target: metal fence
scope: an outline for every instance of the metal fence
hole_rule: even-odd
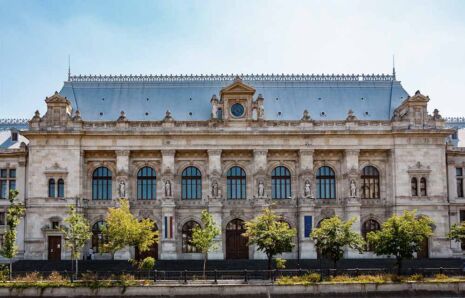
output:
[[[353,276],[368,275],[397,274],[397,269],[361,268],[354,268],[352,269],[318,269],[252,270],[207,270],[204,275],[203,271],[193,271],[189,270],[179,271],[153,270],[148,271],[132,270],[116,272],[114,271],[88,271],[79,273],[77,280],[95,281],[102,280],[115,280],[120,279],[123,274],[130,275],[139,280],[151,280],[156,281],[186,283],[196,281],[207,281],[215,283],[219,281],[238,281],[246,283],[252,281],[265,281],[272,282],[281,277],[286,276],[290,277],[297,276],[301,276],[312,273],[318,273],[323,278],[335,275],[344,275]],[[426,277],[438,274],[444,274],[450,276],[458,276],[465,275],[464,268],[440,268],[404,268],[401,274],[406,275],[420,274]],[[60,273],[64,277],[72,281],[77,279],[71,271],[36,271],[39,276],[45,279],[49,277],[52,272]],[[30,272],[14,271],[12,277],[17,278],[27,276]]]

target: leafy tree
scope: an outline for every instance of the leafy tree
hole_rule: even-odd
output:
[[[448,234],[449,239],[454,240],[458,242],[464,243],[465,239],[465,222],[461,222],[460,224],[456,224],[452,225],[452,226],[449,233]]]
[[[276,214],[271,209],[265,208],[262,213],[250,221],[245,223],[246,227],[246,231],[243,235],[244,237],[248,237],[248,244],[251,245],[255,244],[261,252],[262,251],[267,255],[268,263],[268,270],[271,270],[273,256],[293,249],[293,239],[296,235],[296,230],[289,227],[288,223],[282,221],[282,217]]]
[[[206,267],[208,255],[208,252],[217,248],[215,244],[214,239],[221,233],[214,220],[211,214],[206,210],[201,211],[201,219],[203,227],[197,225],[193,228],[191,244],[195,247],[202,253],[204,257],[203,268],[203,275],[205,278]]]
[[[109,208],[106,219],[106,223],[103,228],[103,232],[106,238],[106,241],[103,245],[103,249],[110,252],[113,258],[116,251],[120,250],[127,246],[137,246],[140,252],[149,250],[152,245],[158,241],[158,231],[154,231],[154,222],[149,219],[138,220],[130,211],[129,203],[127,199],[119,199],[118,201],[119,207],[115,207]]]
[[[346,221],[341,220],[338,216],[333,216],[333,217],[326,219],[321,222],[320,227],[317,228],[310,234],[315,243],[317,250],[324,256],[332,260],[335,268],[337,267],[337,262],[342,258],[346,247],[356,250],[361,254],[363,251],[365,242],[360,234],[351,229],[354,222],[355,222],[356,218]]]
[[[87,241],[91,238],[92,234],[91,229],[89,223],[82,213],[77,212],[75,207],[71,204],[67,212],[68,216],[64,221],[67,225],[60,227],[60,229],[64,235],[65,245],[71,252],[71,256],[72,262],[75,261],[75,274],[77,279],[78,273],[78,261],[80,257],[80,254]]]
[[[16,242],[17,233],[16,229],[25,213],[25,208],[24,204],[17,202],[16,198],[18,194],[18,190],[9,190],[9,199],[10,205],[8,206],[6,218],[7,228],[4,238],[4,243],[0,253],[2,256],[9,259],[9,273],[10,281],[12,278],[12,262],[17,253],[18,249]]]
[[[391,217],[382,225],[381,230],[368,233],[367,238],[374,251],[378,255],[395,255],[398,272],[398,274],[401,274],[402,260],[412,258],[415,253],[420,251],[422,247],[422,243],[432,235],[432,228],[433,222],[428,216],[415,217],[416,211],[409,211],[405,210],[402,215],[394,215]]]

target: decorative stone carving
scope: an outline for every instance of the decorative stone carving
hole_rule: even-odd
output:
[[[261,179],[258,183],[258,197],[261,198],[265,197],[265,188],[264,183]]]
[[[118,117],[117,122],[124,122],[128,121],[127,116],[126,118],[125,113],[126,112],[122,111],[120,113],[119,119]]]
[[[321,216],[323,219],[328,218],[330,218],[334,216],[335,215],[335,211],[332,209],[328,208],[324,208],[322,209],[321,210]]]
[[[218,103],[219,103],[216,95],[214,94],[211,99],[211,118],[214,119],[218,119],[218,108],[219,110]]]
[[[170,180],[166,180],[164,185],[164,189],[165,197],[172,197],[172,193],[171,184]]]
[[[354,179],[351,179],[350,182],[350,197],[353,198],[357,196],[357,188],[356,183]]]
[[[168,122],[170,122],[174,120],[172,116],[170,111],[168,109],[165,113],[165,117],[164,117],[163,121]]]
[[[353,110],[350,109],[348,112],[348,117],[347,115],[346,121],[353,121],[357,120],[357,118],[354,113]]]
[[[304,189],[304,198],[313,198],[312,190],[311,188],[311,184],[309,180],[305,180]]]
[[[301,120],[306,121],[312,120],[311,119],[311,118],[309,114],[308,110],[304,110],[303,115]]]
[[[259,94],[257,100],[256,99],[257,111],[257,119],[259,120],[263,120],[264,118],[265,113],[264,112],[264,108],[263,101],[264,103],[264,98],[262,94]]]
[[[149,209],[143,209],[139,210],[139,218],[144,219],[151,219],[153,216],[153,211]]]
[[[432,118],[435,120],[441,120],[443,119],[441,115],[440,116],[439,111],[438,109],[434,109]]]
[[[119,196],[121,198],[126,198],[126,185],[124,180],[120,180],[118,188]]]

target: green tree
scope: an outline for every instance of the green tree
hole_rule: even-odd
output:
[[[368,233],[367,238],[374,251],[378,255],[392,255],[396,257],[396,263],[398,271],[398,274],[401,274],[402,263],[403,259],[408,259],[413,258],[413,255],[421,250],[423,242],[429,238],[432,234],[432,228],[433,222],[428,216],[415,217],[416,211],[409,211],[405,210],[402,215],[394,215],[391,217],[382,225],[381,230]]]
[[[154,222],[149,219],[138,220],[130,211],[129,203],[127,199],[119,199],[118,202],[119,206],[115,207],[109,208],[106,219],[106,223],[103,228],[103,232],[106,241],[103,245],[104,251],[110,252],[113,258],[116,251],[120,250],[127,246],[137,246],[140,252],[149,250],[152,245],[158,241],[158,231],[154,231]]]
[[[25,208],[24,204],[17,202],[16,198],[18,195],[18,191],[14,190],[9,190],[9,199],[10,205],[8,206],[6,218],[7,228],[4,238],[4,243],[0,253],[2,256],[9,259],[9,273],[10,281],[12,278],[12,262],[17,253],[18,249],[16,242],[17,233],[16,229],[25,213]]]
[[[456,224],[452,225],[452,226],[449,233],[448,234],[449,239],[454,240],[458,242],[464,243],[465,241],[465,222],[461,222],[460,224]]]
[[[64,235],[65,245],[71,252],[71,258],[73,263],[75,260],[75,275],[77,279],[78,273],[78,262],[82,249],[85,245],[92,235],[91,230],[89,223],[82,213],[77,212],[76,208],[72,205],[70,205],[67,212],[68,216],[64,221],[67,225],[59,227]]]
[[[323,220],[318,228],[317,228],[311,233],[311,237],[315,242],[316,249],[324,256],[333,261],[334,268],[337,268],[337,262],[343,257],[344,249],[348,247],[361,253],[363,252],[365,242],[360,234],[352,230],[352,226],[356,219],[356,218],[346,221],[341,220],[338,216],[334,216]]]
[[[296,235],[296,230],[289,227],[289,224],[283,221],[282,217],[274,213],[270,208],[265,208],[262,213],[250,221],[246,222],[246,231],[243,235],[244,237],[248,237],[248,244],[251,245],[255,244],[259,250],[266,254],[268,261],[268,270],[271,270],[272,266],[272,260],[275,255],[292,250],[293,246],[293,239]]]
[[[208,255],[209,251],[217,249],[217,245],[215,243],[215,238],[221,234],[220,230],[216,224],[211,214],[207,210],[203,210],[201,213],[202,226],[197,226],[193,227],[191,244],[199,250],[203,255],[203,275],[205,278],[206,267]]]

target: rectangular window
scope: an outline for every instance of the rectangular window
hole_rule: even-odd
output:
[[[463,198],[464,197],[463,180],[463,169],[461,168],[456,168],[456,173],[457,195],[459,198]]]
[[[8,191],[7,184],[7,180],[0,180],[0,199],[7,199],[8,197]]]
[[[6,217],[6,213],[4,212],[0,212],[0,226],[4,226],[6,223],[5,219]]]
[[[304,216],[304,236],[305,238],[309,238],[312,231],[312,216]]]
[[[168,237],[168,219],[166,215],[164,218],[164,238],[167,239]]]
[[[0,169],[0,178],[6,178],[7,176],[7,170],[5,169]]]
[[[169,218],[170,222],[169,223],[169,238],[172,239],[173,237],[173,218],[171,215]]]
[[[16,178],[16,169],[10,169],[9,172],[9,178],[14,178],[12,179]]]

